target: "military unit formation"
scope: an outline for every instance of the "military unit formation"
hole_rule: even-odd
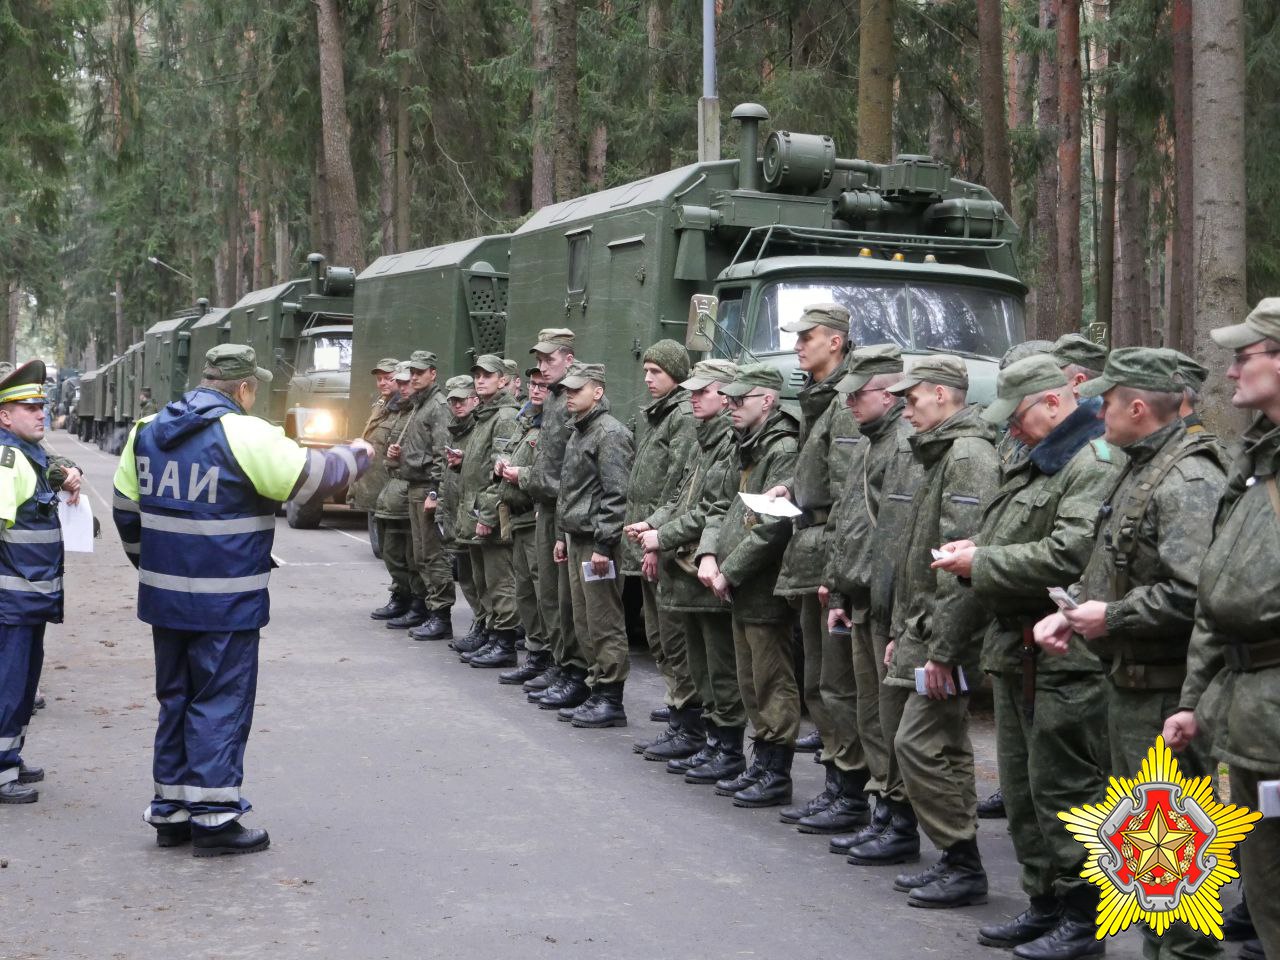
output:
[[[665,683],[661,733],[636,742],[636,753],[742,807],[781,806],[781,818],[863,868],[918,861],[923,833],[940,854],[934,863],[891,881],[913,907],[954,908],[986,901],[989,886],[976,839],[976,795],[967,692],[988,678],[994,693],[1001,788],[1029,905],[1018,917],[978,930],[979,941],[1029,960],[1064,960],[1103,953],[1094,922],[1099,889],[1080,876],[1086,851],[1056,819],[1057,812],[1101,798],[1108,774],[1131,775],[1162,732],[1192,777],[1228,761],[1237,803],[1280,768],[1274,752],[1232,718],[1273,725],[1277,644],[1254,619],[1241,620],[1227,584],[1261,584],[1267,562],[1245,540],[1280,515],[1275,486],[1245,479],[1274,473],[1278,431],[1260,419],[1250,459],[1233,465],[1194,414],[1206,369],[1171,349],[1106,350],[1078,335],[1025,344],[1016,227],[989,194],[924,156],[879,165],[838,157],[831,138],[775,130],[759,148],[764,109],[747,103],[733,112],[742,126],[739,159],[694,165],[540,210],[515,232],[380,258],[356,277],[313,260],[311,276],[155,325],[127,354],[82,377],[73,429],[103,439],[129,424],[142,385],[162,404],[197,384],[207,349],[245,343],[284,373],[258,391],[252,408],[310,447],[336,446],[363,426],[374,464],[348,492],[368,512],[394,587],[373,617],[419,641],[447,641],[472,668],[504,668],[497,678],[558,719],[585,729],[626,725],[627,638],[623,581],[635,582],[646,636]],[[1243,324],[1214,333],[1236,355],[1229,372],[1262,413],[1280,412],[1280,372],[1265,381],[1280,339],[1280,300],[1263,301]],[[1262,940],[1280,935],[1273,871],[1280,843],[1270,823],[1240,853]],[[1163,934],[1145,933],[1153,956],[1214,957],[1221,946],[1178,922]],[[793,805],[791,771],[796,750],[809,748],[827,770],[820,795]],[[453,633],[455,581],[475,614],[469,634]],[[295,526],[317,522],[319,505],[289,512]],[[807,743],[799,737],[802,704],[818,728]],[[1255,612],[1275,605],[1260,588]],[[369,374],[379,390],[370,415]]]

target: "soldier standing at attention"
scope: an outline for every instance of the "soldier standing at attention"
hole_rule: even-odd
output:
[[[450,468],[461,471],[461,492],[455,521],[460,540],[468,542],[476,591],[484,598],[488,639],[478,649],[461,651],[461,659],[475,667],[491,668],[516,666],[520,620],[516,604],[509,513],[498,497],[499,480],[493,471],[498,458],[509,456],[519,428],[516,422],[519,407],[507,389],[509,381],[503,359],[491,354],[480,355],[471,370],[479,403],[472,414],[475,424],[460,455],[449,454]]]
[[[396,437],[394,427],[398,420],[398,391],[394,376],[399,363],[395,358],[383,358],[371,370],[378,394],[361,435],[375,449],[369,468],[348,490],[348,502],[356,509],[374,515],[379,496],[390,479],[385,458],[387,449]],[[400,559],[389,557],[383,537],[386,525],[373,516],[381,555],[392,579],[391,595],[387,603],[371,612],[370,617],[376,620],[388,620],[401,615],[409,609],[412,597],[407,571],[401,568]]]
[[[723,514],[709,517],[700,545],[699,580],[721,600],[730,603],[739,688],[754,735],[752,763],[739,775],[716,781],[716,794],[731,797],[735,806],[764,807],[789,803],[792,797],[791,769],[800,719],[800,704],[793,657],[794,614],[787,601],[773,594],[782,557],[793,528],[788,519],[759,515],[748,509],[740,497],[734,496]],[[737,491],[760,495],[794,473],[798,424],[778,403],[783,384],[781,372],[762,363],[740,366],[734,380],[719,390],[728,399],[736,443]]]
[[[904,416],[916,430],[909,443],[925,474],[915,495],[895,581],[886,684],[909,690],[892,747],[920,826],[943,855],[927,871],[897,876],[893,887],[909,894],[907,903],[915,907],[952,908],[986,901],[987,880],[976,841],[976,801],[973,751],[969,731],[969,696],[959,684],[961,671],[975,680],[986,617],[968,585],[955,576],[932,566],[933,551],[962,531],[975,529],[999,482],[999,460],[993,445],[996,433],[966,401],[969,377],[963,361],[951,356],[922,357],[889,392],[906,397]]]
[[[374,515],[378,528],[382,558],[392,578],[393,592],[398,590],[403,599],[402,608],[397,614],[388,610],[374,611],[374,619],[392,619],[409,611],[412,598],[424,599],[425,588],[413,559],[407,481],[394,475],[389,468],[394,464],[387,460],[387,478],[375,500]],[[379,424],[379,432],[385,431],[387,450],[404,434],[412,411],[411,372],[406,361],[397,364],[391,379],[394,392],[387,404],[388,417]]]
[[[1185,676],[1200,568],[1212,536],[1213,518],[1226,481],[1219,446],[1208,433],[1189,433],[1179,414],[1185,387],[1176,350],[1120,347],[1111,353],[1102,376],[1079,386],[1080,397],[1101,396],[1107,442],[1123,449],[1129,459],[1120,480],[1103,505],[1092,555],[1080,581],[1069,589],[1079,606],[1049,615],[1035,626],[1035,640],[1046,654],[1065,655],[1081,637],[1107,667],[1107,714],[1112,776],[1135,777],[1168,716],[1176,711]],[[1145,955],[1209,959],[1222,954],[1216,941],[1176,922],[1160,938],[1144,925]],[[1216,776],[1216,769],[1203,743],[1192,742],[1177,757],[1184,777]],[[1049,920],[1034,905],[1014,923],[1030,932],[1046,930]]]
[[[33,714],[43,662],[45,624],[63,622],[63,548],[55,488],[50,479],[50,461],[40,444],[45,432],[45,364],[36,359],[9,371],[0,382],[0,570],[5,586],[0,591],[0,804],[24,804],[38,801],[38,789],[30,785],[45,778],[43,769],[26,765],[21,758],[27,727]]]
[[[539,587],[535,504],[530,496],[513,484],[502,482],[497,493],[509,511],[511,519],[513,565],[518,613],[525,633],[526,658],[523,665],[499,674],[499,684],[521,684],[544,673],[551,665],[551,654],[538,596]],[[532,464],[541,429],[542,409],[548,392],[546,380],[535,365],[526,371],[528,398],[517,419],[520,434],[510,453],[495,462],[495,475],[501,478],[508,465],[518,468]]]
[[[835,302],[807,306],[799,319],[782,325],[782,330],[796,334],[795,350],[800,367],[808,376],[798,396],[802,417],[795,473],[766,491],[767,495],[791,499],[804,513],[793,520],[795,531],[786,550],[774,592],[789,599],[797,611],[804,647],[803,696],[822,744],[821,759],[826,771],[824,789],[810,801],[781,810],[781,821],[798,825],[801,833],[842,833],[867,822],[869,810],[864,791],[869,775],[857,725],[857,691],[849,636],[830,637],[821,590],[825,564],[828,516],[843,487],[858,430],[836,389],[849,345],[849,311]]]
[[[1242,323],[1210,332],[1215,344],[1235,351],[1226,375],[1234,384],[1232,406],[1257,413],[1228,472],[1225,491],[1215,518],[1213,539],[1200,568],[1196,617],[1178,709],[1165,722],[1163,734],[1173,751],[1183,750],[1201,736],[1213,756],[1229,765],[1232,802],[1254,809],[1259,806],[1259,783],[1280,779],[1280,646],[1276,626],[1280,616],[1280,494],[1276,483],[1280,467],[1280,297],[1263,298]],[[1280,875],[1280,819],[1259,820],[1237,851],[1253,922],[1266,956],[1280,958],[1280,897],[1276,897],[1276,877]]]
[[[660,607],[660,591],[669,587],[669,576],[662,569],[656,554],[647,559],[636,538],[651,527],[643,519],[675,498],[696,446],[693,414],[687,392],[679,385],[689,374],[688,350],[669,338],[653,344],[643,355],[644,380],[652,401],[643,410],[645,428],[638,443],[628,489],[623,566],[624,574],[640,578],[647,642],[665,683],[669,726],[660,736],[636,742],[637,753],[661,747],[661,752],[647,757],[656,761],[685,757],[697,752],[705,742],[701,698],[691,676],[686,655],[686,640],[682,618]]]
[[[1101,661],[1081,645],[1065,656],[1042,661],[1034,637],[1034,625],[1055,608],[1046,590],[1077,582],[1091,554],[1099,509],[1121,475],[1127,457],[1101,437],[1100,400],[1078,400],[1054,358],[1039,354],[1010,365],[997,378],[997,398],[982,414],[989,424],[1008,422],[1011,434],[1029,448],[1028,458],[1006,471],[1002,486],[969,537],[945,544],[936,566],[971,581],[973,590],[993,618],[985,638],[981,665],[993,678],[999,772],[1009,826],[1032,908],[1011,922],[982,927],[978,939],[989,946],[1014,947],[1015,956],[1029,960],[1061,960],[1103,952],[1104,945],[1094,937],[1098,888],[1081,877],[1086,852],[1057,818],[1057,812],[1100,800],[1110,764],[1106,743],[1106,693]]]
[[[152,396],[152,392],[150,388],[145,387],[141,389],[139,396],[139,419],[157,413],[157,406]]]
[[[257,680],[259,631],[269,621],[269,581],[276,509],[283,500],[320,501],[355,481],[367,467],[372,448],[362,439],[323,451],[301,447],[268,422],[245,412],[253,407],[259,383],[271,383],[271,372],[258,367],[252,347],[225,343],[207,351],[200,386],[131,429],[114,479],[113,517],[126,552],[139,571],[138,616],[152,626],[156,663],[156,691],[160,709],[153,765],[154,798],[143,817],[156,828],[159,846],[173,846],[191,839],[196,857],[258,852],[270,844],[265,829],[245,829],[237,821],[251,806],[241,793],[244,756],[252,720]]]
[[[456,570],[457,583],[473,614],[472,628],[465,637],[449,641],[449,647],[460,652],[473,652],[488,641],[486,621],[486,599],[476,587],[469,549],[457,528],[457,508],[462,496],[462,479],[460,471],[446,468],[439,493],[430,517],[435,524],[443,545],[452,558],[452,568]],[[447,379],[444,390],[445,402],[450,415],[445,444],[441,449],[447,461],[449,451],[462,452],[476,423],[473,413],[480,401],[475,391],[473,378],[469,375],[459,375]]]

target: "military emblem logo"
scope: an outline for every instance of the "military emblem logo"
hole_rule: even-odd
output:
[[[1219,888],[1240,876],[1230,851],[1247,835],[1261,814],[1233,804],[1220,804],[1214,797],[1210,778],[1185,779],[1163,738],[1157,738],[1135,779],[1111,777],[1104,801],[1057,814],[1089,854],[1081,876],[1102,888],[1098,906],[1098,939],[1118,933],[1136,922],[1145,922],[1157,934],[1163,934],[1175,920],[1183,922],[1204,934],[1221,940],[1223,915]]]

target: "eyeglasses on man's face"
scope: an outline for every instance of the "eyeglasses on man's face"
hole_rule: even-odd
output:
[[[746,399],[765,396],[767,394],[761,393],[749,393],[741,396],[731,396],[727,397],[729,405],[735,408],[740,408],[744,406]]]

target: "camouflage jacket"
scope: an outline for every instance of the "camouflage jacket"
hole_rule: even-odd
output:
[[[372,510],[382,489],[390,478],[385,453],[394,436],[389,425],[396,420],[399,398],[394,394],[390,397],[379,397],[375,402],[361,435],[374,449],[369,468],[349,487],[348,500],[356,509],[367,511]]]
[[[541,409],[532,407],[527,401],[517,419],[519,434],[507,458],[510,464],[517,467],[526,467],[533,462],[541,428]],[[536,520],[535,503],[528,493],[513,484],[502,482],[498,488],[498,496],[510,512],[512,530],[534,527]]]
[[[443,448],[448,442],[448,427],[451,421],[451,416],[442,391],[434,383],[431,387],[412,396],[409,423],[403,428],[403,437],[400,441],[402,450],[399,462],[388,468],[392,476],[405,480],[412,486],[423,486],[439,491],[443,481],[446,463]]]
[[[997,432],[979,417],[977,407],[967,406],[939,425],[909,438],[915,457],[925,470],[911,505],[912,514],[904,540],[897,543],[900,558],[895,586],[891,636],[895,643],[893,658],[885,683],[915,688],[915,669],[930,660],[943,665],[963,666],[973,685],[981,646],[981,633],[987,618],[970,585],[948,572],[930,569],[933,559],[931,551],[943,543],[967,537],[978,527],[984,509],[999,485],[999,461],[993,445]]]
[[[456,523],[462,491],[462,479],[460,470],[446,469],[439,490],[439,502],[436,519],[444,542],[455,548],[459,546]],[[476,423],[473,411],[461,419],[452,418],[446,429],[447,445],[465,450],[468,438]],[[466,532],[471,535],[474,531],[474,518]]]
[[[759,516],[747,509],[740,497],[733,496],[726,511],[717,517],[709,518],[703,542],[709,545],[714,537],[715,553],[720,569],[732,587],[732,607],[734,616],[744,623],[786,623],[792,618],[791,609],[785,600],[774,595],[774,590],[784,551],[792,533],[792,524],[785,518]],[[776,407],[755,434],[737,441],[737,491],[759,494],[790,477],[794,470],[797,446],[798,424],[790,414]]]
[[[592,540],[595,552],[606,555],[619,546],[626,508],[627,485],[632,467],[634,449],[631,431],[610,414],[607,398],[602,398],[592,410],[571,420],[572,433],[565,447],[556,521],[557,534]]]
[[[902,417],[903,406],[899,404],[886,412],[874,422],[861,425],[861,434],[853,448],[843,492],[826,527],[826,568],[822,581],[832,593],[830,607],[843,609],[855,616],[861,616],[869,606],[874,561],[872,549],[873,537],[878,527],[885,477],[892,462],[903,454],[909,459],[911,427]]]
[[[408,482],[395,476],[388,469],[387,479],[379,491],[375,503],[375,517],[384,519],[407,520],[409,516],[408,493]],[[388,415],[379,425],[379,429],[385,429],[389,443],[393,443],[408,423],[412,410],[408,401],[395,397],[387,406]],[[385,447],[378,452],[385,452]]]
[[[498,492],[501,481],[494,473],[496,458],[509,456],[519,432],[517,421],[518,405],[507,391],[503,390],[478,405],[472,414],[473,427],[466,439],[462,463],[456,468],[460,474],[460,487],[455,516],[455,538],[458,542],[471,544],[509,542],[509,522],[504,532],[500,517]],[[494,528],[494,533],[483,540],[475,536],[474,528],[478,522]]]
[[[1244,436],[1242,448],[1232,464],[1215,518],[1213,539],[1200,568],[1195,625],[1190,642],[1187,673],[1180,700],[1182,708],[1193,709],[1212,741],[1212,754],[1228,763],[1275,775],[1280,769],[1280,653],[1275,649],[1280,632],[1280,508],[1268,481],[1280,473],[1280,428],[1260,415]]]
[[[877,525],[870,538],[869,613],[874,633],[889,635],[894,602],[896,579],[904,545],[908,537],[914,516],[913,509],[914,498],[924,478],[924,468],[914,455],[911,438],[915,433],[903,417],[899,422],[898,445],[887,467],[882,485],[882,493],[878,506]]]
[[[1129,461],[1101,512],[1093,552],[1080,581],[1071,591],[1078,600],[1105,600],[1107,634],[1089,643],[1119,685],[1174,689],[1181,687],[1192,628],[1201,563],[1212,539],[1213,518],[1226,481],[1219,447],[1207,433],[1189,434],[1182,420],[1177,420],[1124,449]],[[1138,667],[1166,665],[1165,677],[1147,676]]]
[[[736,496],[740,474],[737,465],[732,427],[728,415],[718,415],[706,421],[695,421],[696,449],[689,459],[677,495],[644,519],[657,532],[664,573],[658,602],[663,608],[683,612],[728,611],[730,605],[720,600],[680,563],[696,565],[702,555],[715,552],[713,519],[722,515]]]
[[[830,513],[839,497],[848,473],[853,448],[858,439],[857,425],[834,386],[845,373],[842,365],[822,382],[808,384],[798,395],[803,421],[794,473],[784,481],[796,506],[805,511],[805,516],[793,519],[794,532],[785,552],[775,591],[782,596],[796,596],[815,592],[823,582],[825,566],[825,536]]]
[[[558,382],[550,386],[543,404],[541,430],[533,461],[529,468],[520,472],[519,485],[537,504],[554,509],[558,500],[565,450],[572,428],[566,407],[563,387]]]
[[[1048,587],[1068,587],[1078,579],[1092,553],[1096,522],[1104,498],[1114,488],[1127,457],[1100,437],[1104,426],[1096,416],[1100,400],[1085,401],[1030,451],[1026,460],[1011,467],[991,504],[984,513],[978,535],[969,534],[979,545],[973,561],[972,584],[988,613],[996,619],[989,627],[983,649],[982,667],[991,673],[1020,672],[1023,660],[1023,630],[1057,609],[1047,594]],[[1038,672],[1100,671],[1102,663],[1083,645],[1073,644],[1065,657],[1039,657]]]
[[[678,387],[663,397],[652,401],[644,410],[645,429],[637,444],[628,490],[626,520],[628,524],[644,519],[655,509],[675,496],[696,447],[694,420],[686,391]],[[623,554],[623,573],[639,576],[643,552],[637,543],[626,539]]]

